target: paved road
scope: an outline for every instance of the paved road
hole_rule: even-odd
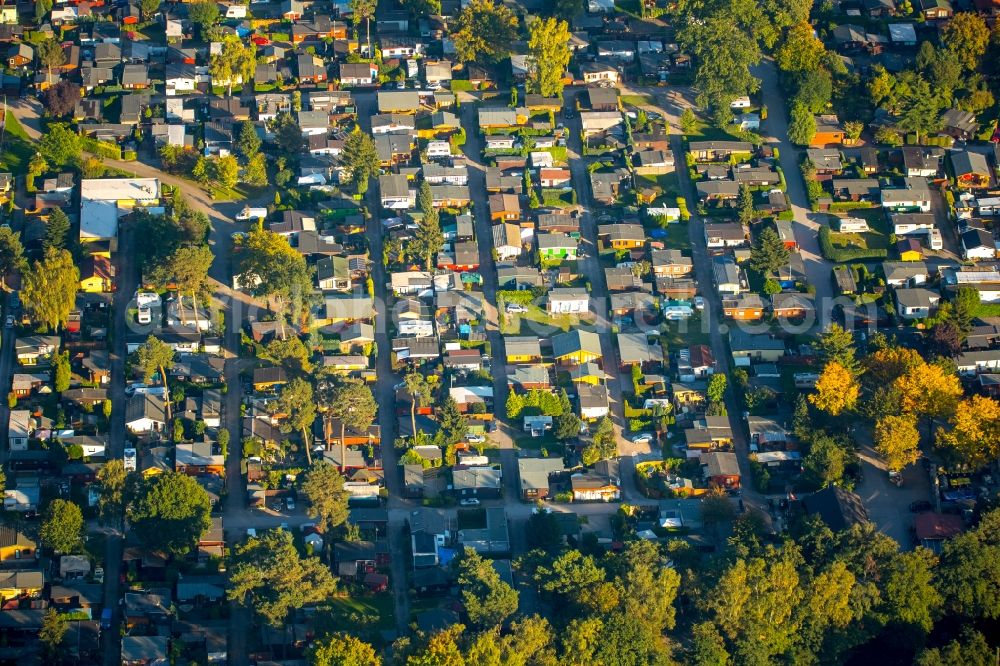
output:
[[[761,97],[768,110],[768,116],[764,124],[767,131],[765,141],[779,150],[780,165],[784,173],[787,187],[786,194],[794,215],[794,230],[809,282],[815,289],[815,301],[820,318],[817,323],[821,331],[826,328],[831,320],[834,294],[831,279],[832,263],[822,257],[819,246],[818,233],[825,215],[812,213],[799,167],[804,152],[787,139],[788,121],[784,98],[779,87],[777,69],[772,60],[768,59],[754,69],[754,73],[761,81]]]
[[[370,253],[372,277],[375,288],[376,308],[375,342],[377,350],[375,396],[379,406],[378,419],[385,484],[389,494],[389,507],[398,506],[402,499],[402,481],[398,466],[398,457],[394,447],[397,431],[396,401],[393,387],[401,381],[399,375],[392,370],[392,351],[389,327],[391,312],[388,306],[390,298],[387,286],[389,278],[383,262],[384,228],[381,221],[380,193],[377,180],[372,180],[364,201],[370,214],[366,235]],[[405,635],[409,619],[408,582],[406,568],[408,545],[405,536],[405,514],[390,520],[387,531],[388,543],[391,555],[391,585],[394,597],[394,611],[397,635]],[[377,113],[376,95],[372,91],[354,94],[359,119],[363,132],[371,133],[371,117]]]
[[[596,209],[591,190],[587,159],[583,155],[581,120],[578,116],[569,123],[568,149],[567,153],[574,189],[583,208],[580,217],[581,246],[578,252],[578,264],[581,273],[589,279],[591,286],[591,307],[594,312],[596,329],[600,338],[602,353],[602,367],[609,376],[608,384],[610,404],[610,415],[615,427],[619,452],[628,444],[622,436],[626,428],[621,387],[618,376],[620,365],[608,315],[610,305],[605,274],[598,252],[598,242],[597,223],[593,213]],[[621,470],[624,497],[628,499],[636,496],[637,492],[634,485],[634,475]]]
[[[111,329],[113,333],[111,355],[111,380],[109,394],[112,404],[108,459],[122,459],[126,443],[125,410],[127,400],[125,396],[128,323],[128,306],[138,285],[138,269],[134,261],[134,231],[128,222],[119,225],[118,250],[115,254],[117,287],[113,300]],[[112,629],[102,632],[104,662],[106,666],[118,666],[121,662],[119,624],[121,620],[120,607],[117,602],[121,594],[120,581],[123,543],[121,536],[114,534],[107,538],[105,563],[105,584],[104,597],[106,606],[113,609]]]
[[[498,286],[496,265],[492,254],[493,246],[492,228],[485,177],[486,167],[482,159],[483,139],[479,132],[477,109],[474,98],[467,96],[462,105],[461,119],[467,136],[463,151],[468,160],[469,186],[472,199],[477,241],[480,255],[479,271],[483,277],[483,292],[485,296],[485,320],[486,332],[491,348],[494,396],[493,403],[498,430],[490,435],[491,442],[498,447],[506,497],[515,501],[520,496],[517,478],[517,450],[513,440],[515,430],[506,418],[506,405],[508,393],[505,344],[504,338],[499,329],[499,316],[496,297]]]

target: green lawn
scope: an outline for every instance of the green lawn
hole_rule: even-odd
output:
[[[542,205],[549,207],[562,208],[573,205],[573,192],[547,188],[542,190]]]
[[[658,237],[654,239],[658,242],[662,242],[665,248],[683,250],[689,250],[691,246],[690,236],[688,223],[679,221],[669,224],[666,228],[667,237]],[[647,230],[655,228],[658,225],[648,225]]]
[[[670,173],[653,176],[636,175],[635,178],[637,190],[645,187],[660,187],[661,193],[657,198],[657,202],[664,202],[671,206],[674,205],[675,200],[680,194],[676,172],[670,172]]]
[[[710,344],[709,333],[703,324],[700,313],[696,312],[690,319],[678,321],[668,321],[664,323],[660,342],[665,342],[668,349],[673,350],[695,344]]]
[[[622,104],[627,104],[635,106],[640,106],[652,104],[654,101],[650,95],[642,94],[627,94],[620,97]]]
[[[730,125],[725,129],[721,129],[700,120],[698,120],[694,133],[686,135],[690,141],[725,140],[735,140],[742,141],[747,140],[744,134],[739,131],[738,125]]]
[[[528,333],[550,334],[560,331],[567,331],[580,325],[579,317],[567,314],[563,315],[551,315],[543,308],[535,304],[527,304],[528,312],[523,314],[505,314],[507,322],[503,332],[508,335],[518,335]]]
[[[0,166],[6,171],[17,173],[26,173],[28,163],[35,151],[25,131],[13,113],[7,112],[5,120],[5,130],[3,150],[0,154]]]
[[[394,615],[394,601],[391,593],[341,597],[336,597],[331,600],[332,613],[337,617],[350,618],[352,614],[377,617],[377,628],[382,629],[390,629],[395,626]],[[345,626],[345,630],[351,627]]]

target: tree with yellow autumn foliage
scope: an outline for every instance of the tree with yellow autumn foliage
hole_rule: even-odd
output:
[[[911,415],[890,415],[882,417],[876,422],[874,432],[874,441],[876,451],[885,458],[888,469],[892,471],[900,471],[908,465],[914,463],[919,457],[919,443],[920,437],[915,418]]]
[[[896,346],[889,346],[877,350],[865,358],[863,363],[865,383],[874,388],[888,386],[910,370],[925,363],[917,351],[911,348]]]
[[[954,413],[957,404],[963,393],[958,376],[936,364],[922,363],[911,368],[895,380],[894,386],[900,393],[902,410],[919,418],[948,418]]]
[[[830,361],[823,370],[816,384],[816,393],[809,395],[809,401],[819,409],[833,416],[837,416],[844,412],[852,410],[856,406],[860,391],[858,383],[852,373],[837,361]]]
[[[975,467],[984,465],[1000,456],[1000,404],[993,398],[975,395],[958,403],[950,422],[952,429],[939,428],[937,432],[938,443],[955,451],[962,461]]]

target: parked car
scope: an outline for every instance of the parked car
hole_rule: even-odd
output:
[[[12,328],[14,325],[14,317],[11,313],[6,316],[5,323],[5,327],[8,328]]]
[[[704,297],[700,296],[695,296],[693,300],[693,304],[695,309],[701,311],[699,310],[704,310],[705,306],[705,301]]]
[[[506,312],[510,314],[519,313],[519,314],[528,312],[527,307],[519,304],[511,303],[506,305]]]
[[[653,442],[655,438],[653,434],[644,432],[643,433],[639,433],[631,437],[631,441],[636,444],[651,443]]]
[[[285,502],[287,510],[291,511],[295,509],[295,502],[293,498],[291,497],[287,497]]]
[[[466,437],[468,442],[473,444],[480,443],[484,443],[486,440],[485,436],[477,434],[471,434]]]
[[[480,506],[480,501],[475,498],[468,498],[460,500],[459,504],[462,506]]]

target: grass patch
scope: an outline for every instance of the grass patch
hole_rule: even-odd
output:
[[[635,175],[636,189],[639,190],[645,187],[653,188],[658,187],[661,192],[657,197],[657,202],[665,202],[672,207],[676,204],[675,200],[680,194],[676,173],[672,171],[670,173],[653,176],[639,175]]]
[[[689,250],[691,246],[690,236],[688,223],[680,222],[673,222],[665,227],[666,236],[660,236],[658,230],[653,237],[655,241],[662,242],[666,249]],[[647,228],[653,230],[661,228],[657,225],[652,225]]]
[[[376,617],[378,629],[390,629],[395,626],[394,613],[394,601],[391,593],[357,596],[335,597],[330,600],[331,611],[335,618],[343,618],[347,620],[343,629],[350,629],[349,619],[352,614],[366,616]]]
[[[542,205],[547,207],[562,208],[574,205],[574,192],[571,190],[563,190],[547,188],[542,189]]]
[[[727,141],[731,140],[740,141],[745,141],[749,140],[746,134],[740,130],[738,125],[733,124],[724,129],[718,128],[703,121],[698,120],[695,131],[685,136],[691,141],[703,141],[718,140]]]
[[[5,120],[5,133],[4,142],[0,156],[0,164],[4,170],[15,173],[25,173],[29,162],[35,151],[25,130],[20,124],[13,113],[7,112]]]
[[[708,322],[703,322],[701,313],[696,311],[693,316],[686,320],[674,321],[668,321],[664,323],[661,335],[661,343],[665,343],[668,349],[675,349],[695,344],[710,344]]]
[[[550,334],[557,331],[567,331],[571,328],[579,326],[580,322],[579,317],[567,314],[561,315],[550,315],[546,310],[535,304],[528,304],[528,313],[520,314],[506,314],[508,323],[505,329],[505,333],[511,335],[518,335],[524,332],[537,332],[541,334]],[[526,322],[532,322],[526,326]]]
[[[636,106],[648,105],[653,104],[653,99],[650,95],[642,94],[628,94],[620,96],[621,103]]]

